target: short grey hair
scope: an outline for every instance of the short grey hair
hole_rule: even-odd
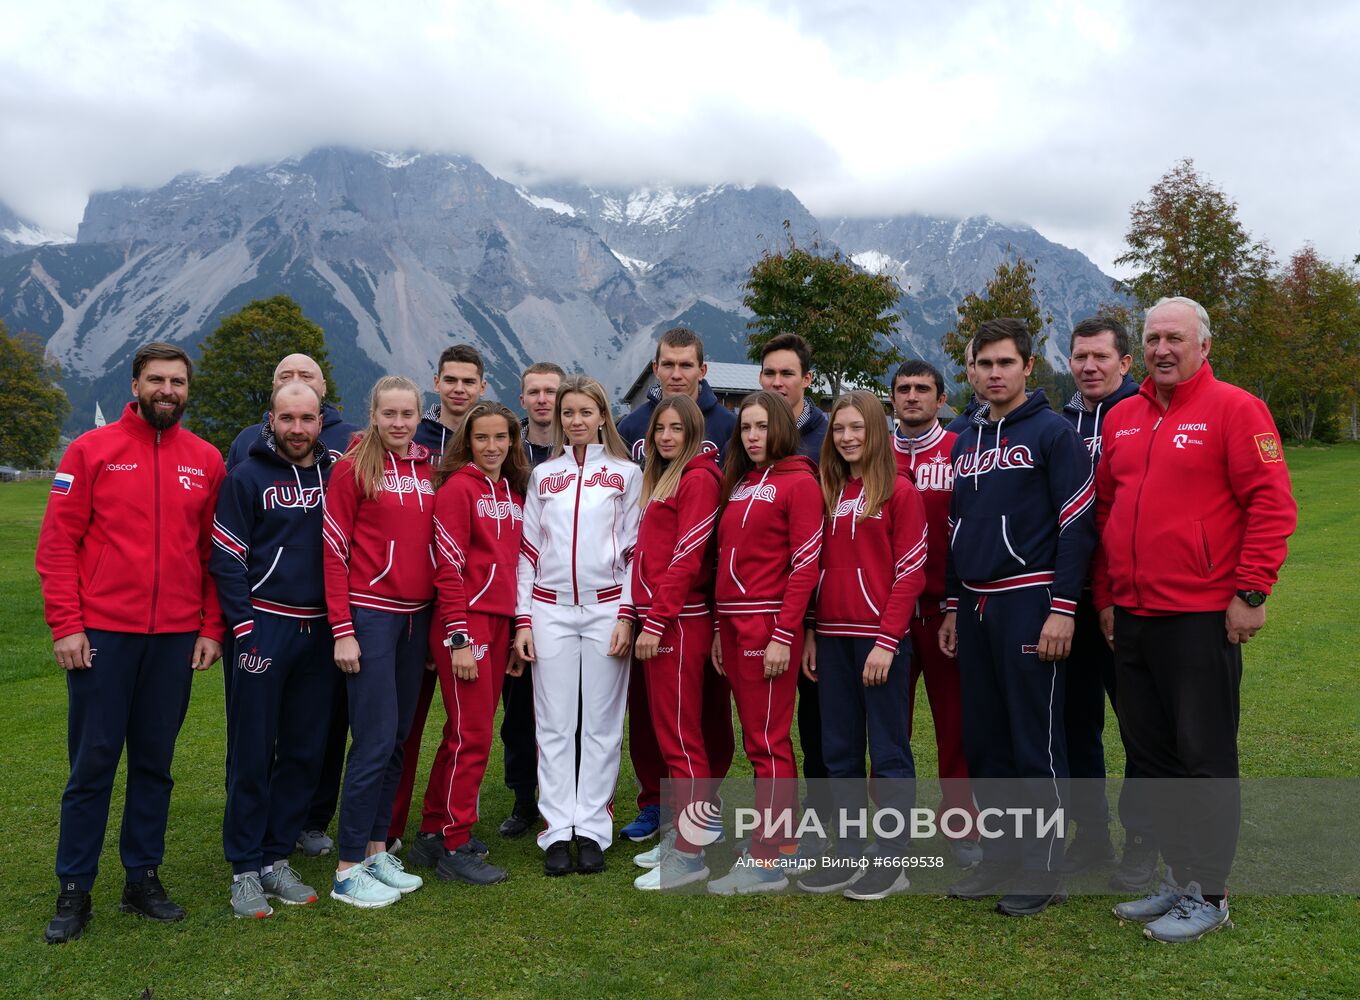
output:
[[[1180,305],[1188,307],[1195,313],[1198,325],[1198,337],[1201,345],[1210,341],[1212,337],[1208,313],[1198,302],[1190,298],[1182,296],[1171,296],[1158,299],[1146,312],[1143,326],[1144,338],[1146,335],[1147,325],[1153,313],[1158,309],[1167,305]]]

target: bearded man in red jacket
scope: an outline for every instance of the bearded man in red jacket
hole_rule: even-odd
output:
[[[158,878],[173,780],[170,771],[175,741],[187,710],[193,670],[205,670],[221,656],[222,618],[208,566],[216,495],[226,472],[218,449],[180,427],[193,369],[183,349],[163,342],[139,347],[133,359],[132,400],[118,421],[81,435],[67,448],[54,479],[37,546],[36,560],[56,661],[67,673],[70,777],[62,798],[56,872],[61,886],[55,915],[44,934],[50,944],[79,938],[91,915],[90,894],[96,875],[116,772],[126,742],[127,783],[119,852],[127,874],[120,909],[162,922],[181,920],[185,911],[168,897]]]
[[[1226,885],[1241,825],[1237,735],[1243,646],[1265,625],[1267,599],[1285,558],[1298,515],[1277,430],[1265,403],[1244,390],[1216,379],[1208,363],[1212,339],[1207,312],[1191,298],[1162,298],[1146,313],[1143,350],[1148,374],[1138,392],[1108,413],[1102,433],[1103,456],[1097,471],[1097,523],[1101,539],[1093,576],[1093,592],[1102,630],[1115,651],[1117,709],[1132,770],[1154,779],[1197,779],[1192,781],[1152,781],[1161,794],[1152,818],[1168,869],[1161,886],[1146,898],[1115,906],[1116,917],[1144,923],[1147,937],[1168,942],[1192,941],[1229,924]]]

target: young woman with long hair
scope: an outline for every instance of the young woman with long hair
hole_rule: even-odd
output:
[[[495,712],[510,661],[512,622],[515,611],[517,567],[522,536],[523,502],[529,471],[516,415],[497,402],[475,403],[446,448],[435,476],[434,533],[436,556],[436,613],[430,641],[449,724],[429,780],[417,844],[430,843],[431,862],[439,878],[486,886],[506,880],[506,870],[487,863],[471,842],[471,830],[477,819],[479,794],[492,741]]]
[[[797,803],[797,776],[790,735],[804,634],[804,614],[817,582],[823,527],[821,494],[813,461],[798,454],[800,437],[789,403],[777,393],[762,390],[743,399],[725,464],[723,494],[726,499],[718,523],[715,595],[718,628],[713,643],[714,663],[729,679],[743,733],[744,747],[756,776],[756,807],[766,814],[766,822],[755,831],[748,854],[736,863],[729,874],[708,883],[708,892],[724,895],[780,891],[788,885],[782,862],[792,855],[795,842],[779,830],[784,822],[791,832]]]
[[[434,584],[433,533],[434,495],[428,451],[412,441],[420,416],[421,391],[409,378],[387,375],[376,382],[370,396],[370,423],[335,467],[324,496],[323,559],[329,620],[335,638],[334,659],[346,677],[352,743],[346,764],[339,819],[339,862],[331,896],[361,909],[386,906],[423,884],[387,851],[386,836],[402,765],[402,746],[412,718],[425,664]]]
[[[803,672],[820,687],[823,749],[837,814],[854,814],[867,808],[864,765],[866,741],[880,806],[893,806],[906,816],[914,801],[914,764],[910,748],[910,643],[905,639],[910,618],[924,586],[927,539],[924,505],[909,475],[898,471],[882,404],[872,393],[856,391],[840,396],[831,407],[829,432],[822,445],[820,471],[825,520],[815,631],[809,629],[803,652]],[[863,867],[863,838],[840,836],[836,851],[842,864],[817,868],[798,879],[801,890],[819,893],[842,891],[851,899],[879,899],[908,887],[904,868],[891,865]],[[905,857],[910,842],[906,834],[880,840],[878,854],[884,860]]]
[[[547,826],[539,835],[547,875],[600,872],[604,867],[603,851],[613,842],[611,803],[619,768],[633,622],[631,566],[637,535],[642,472],[631,461],[614,424],[603,386],[591,377],[575,376],[564,379],[557,393],[554,412],[555,456],[532,471],[524,508],[524,531],[519,564],[515,647],[521,658],[534,665],[534,698],[538,750],[539,810]],[[574,839],[578,855],[574,861],[569,847]],[[580,729],[579,765],[576,736]]]
[[[706,675],[713,627],[708,601],[713,569],[710,541],[715,529],[722,477],[713,452],[705,449],[703,413],[689,395],[664,396],[652,413],[643,439],[646,457],[641,496],[642,512],[633,565],[632,595],[641,626],[635,648],[633,669],[646,671],[648,707],[666,771],[672,783],[671,815],[676,816],[696,798],[709,798],[711,771],[704,729]],[[708,878],[702,848],[687,841],[674,826],[658,848],[638,856],[634,861],[650,870],[635,880],[635,887],[646,890],[675,887]]]

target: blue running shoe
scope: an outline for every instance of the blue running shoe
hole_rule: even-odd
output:
[[[367,865],[359,864],[351,867],[345,872],[346,877],[342,879],[337,872],[330,896],[336,900],[360,908],[380,908],[388,906],[400,899],[401,892],[378,881],[373,875]]]
[[[423,878],[406,872],[400,860],[389,852],[381,852],[368,859],[365,863],[373,877],[379,882],[404,894],[414,891],[423,885]]]
[[[1197,941],[1208,934],[1232,925],[1229,915],[1226,898],[1219,904],[1208,902],[1203,897],[1198,883],[1192,882],[1185,887],[1185,893],[1167,913],[1144,927],[1144,935],[1149,939],[1165,943],[1185,943]]]
[[[660,807],[655,805],[650,805],[641,809],[640,814],[620,831],[622,836],[633,842],[644,842],[658,835],[660,824]]]

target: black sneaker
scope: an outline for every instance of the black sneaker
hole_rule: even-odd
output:
[[[484,860],[489,856],[489,848],[487,844],[479,839],[475,834],[470,834],[467,844],[475,854]]]
[[[1110,889],[1120,892],[1137,893],[1149,890],[1156,883],[1158,854],[1157,848],[1140,835],[1129,833],[1126,839],[1123,857],[1109,880]]]
[[[605,871],[605,862],[603,852],[598,843],[587,837],[576,837],[578,862],[576,869],[579,874],[595,874]]]
[[[551,877],[566,875],[575,871],[576,867],[573,862],[570,850],[570,841],[564,841],[553,842],[545,851],[544,866],[544,875]]]
[[[449,881],[458,881],[473,885],[491,885],[506,881],[508,874],[505,869],[489,864],[479,856],[469,844],[465,844],[456,850],[444,852],[436,867],[435,873],[438,878]]]
[[[416,868],[431,868],[436,866],[442,858],[445,852],[443,838],[439,833],[427,832],[422,832],[417,834],[416,838],[406,853],[405,866]]]
[[[856,865],[849,864],[849,859],[835,858],[836,864],[823,864],[798,878],[796,884],[800,890],[814,894],[827,894],[844,890],[866,875],[863,859],[855,859],[861,862]],[[839,864],[844,860],[844,865]]]
[[[184,909],[169,898],[161,882],[155,868],[145,870],[143,880],[125,883],[120,905],[121,912],[137,914],[159,922],[174,922],[184,919],[186,914]]]
[[[1018,875],[996,906],[997,911],[1008,916],[1031,916],[1042,912],[1050,906],[1065,901],[1067,897],[1063,890],[1061,877],[1056,872],[1040,871],[1025,871]]]
[[[91,898],[88,892],[72,886],[61,891],[57,898],[55,915],[48,924],[44,933],[45,941],[50,944],[60,944],[80,938],[86,925],[92,918]]]
[[[1016,868],[1012,865],[1004,862],[990,861],[984,858],[967,876],[949,887],[948,895],[953,898],[969,900],[978,900],[997,894],[1010,883],[1016,873]]]
[[[868,901],[882,899],[909,889],[910,883],[904,868],[890,865],[870,866],[863,876],[844,889],[843,894],[847,899]]]
[[[530,800],[526,802],[517,801],[511,814],[501,824],[498,831],[499,836],[509,839],[513,839],[523,836],[539,818],[536,802]]]
[[[1077,834],[1065,854],[1063,862],[1058,871],[1065,875],[1073,875],[1098,867],[1112,863],[1116,857],[1114,849],[1111,843],[1107,826],[1092,827],[1091,832],[1085,832],[1079,826]]]

